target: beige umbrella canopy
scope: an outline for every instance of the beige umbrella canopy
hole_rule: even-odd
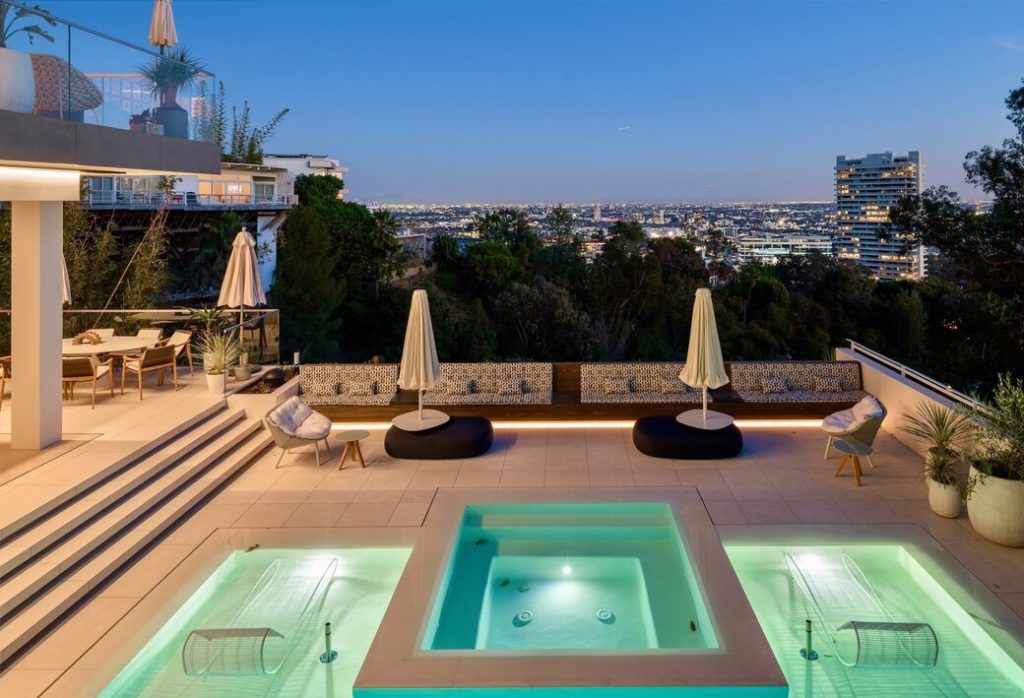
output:
[[[165,48],[174,47],[178,42],[174,20],[171,0],[154,0],[154,4],[148,38],[149,43],[160,48],[161,54]]]
[[[398,383],[401,388],[418,391],[418,410],[395,418],[393,423],[400,428],[410,431],[418,431],[440,425],[448,421],[448,416],[436,410],[423,410],[423,392],[432,388],[440,382],[443,378],[437,354],[431,320],[427,292],[418,288],[413,293],[400,366]]]
[[[240,308],[240,316],[244,307],[255,307],[266,303],[266,297],[263,289],[255,250],[256,242],[250,233],[243,227],[235,237],[217,303],[220,307]]]
[[[707,424],[707,391],[724,385],[730,381],[725,369],[710,290],[706,288],[697,289],[694,305],[686,363],[678,377],[689,386],[702,391],[702,421]]]
[[[71,301],[70,280],[65,259],[62,254],[61,262],[62,260],[62,300],[63,304],[69,304]]]
[[[61,113],[85,111],[98,107],[102,102],[102,95],[96,86],[86,75],[62,58],[53,55],[32,53],[30,57],[32,63],[36,92],[34,107],[36,112],[57,112]],[[70,92],[67,86],[70,74]]]

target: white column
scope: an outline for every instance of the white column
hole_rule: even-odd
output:
[[[12,449],[41,449],[62,439],[61,357],[62,318],[61,273],[63,204],[58,202],[14,201],[11,206],[12,214],[12,370],[11,397]]]

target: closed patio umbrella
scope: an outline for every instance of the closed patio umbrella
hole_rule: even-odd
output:
[[[707,390],[721,387],[730,381],[725,370],[710,290],[706,288],[697,289],[694,305],[686,363],[679,376],[682,381],[691,387],[702,390],[701,426],[708,427]]]
[[[404,342],[398,381],[399,386],[404,389],[418,391],[418,411],[397,416],[393,421],[394,425],[407,431],[419,431],[438,426],[448,421],[449,417],[440,411],[423,409],[423,392],[432,388],[440,382],[443,377],[437,355],[430,314],[428,298],[426,291],[418,288],[413,294]]]
[[[267,303],[263,288],[255,250],[256,242],[250,233],[243,227],[234,239],[217,303],[219,307],[240,308],[240,325],[243,320],[244,307],[253,307]]]
[[[65,258],[62,255],[61,259],[62,263],[62,300],[63,304],[68,304],[71,302],[70,281]]]
[[[174,47],[178,42],[174,20],[171,0],[155,0],[151,20],[148,38],[150,44],[160,47],[161,55],[165,48]]]

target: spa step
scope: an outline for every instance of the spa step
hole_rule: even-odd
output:
[[[164,432],[152,438],[148,438],[134,450],[86,475],[66,483],[61,491],[48,496],[45,501],[34,502],[23,508],[13,507],[0,511],[0,540],[5,541],[42,519],[79,495],[151,454],[157,453],[174,441],[187,436],[190,431],[202,425],[213,415],[226,409],[226,401],[221,400],[212,404],[186,420],[169,428]],[[77,449],[39,467],[40,471],[58,467],[64,463],[66,458],[76,458],[79,454]],[[27,480],[20,478],[4,485],[0,490],[18,486]]]
[[[93,488],[84,492],[25,529],[15,537],[5,537],[0,544],[0,581],[27,562],[41,555],[79,526],[134,492],[196,450],[244,418],[243,410],[221,410],[201,424],[182,434],[159,451],[151,452]]]
[[[107,535],[104,545],[94,548],[94,554],[86,560],[80,555],[77,566],[62,565],[55,576],[46,570],[35,578],[15,616],[5,618],[0,630],[0,664],[22,649],[78,602],[113,576],[142,549],[174,524],[197,504],[269,446],[271,441],[258,419],[247,419],[187,460],[181,473],[176,468],[139,493],[139,504],[144,501],[150,506],[131,509],[137,514],[129,528],[121,523],[122,507],[118,507],[101,518],[110,530],[120,535]],[[12,601],[5,582],[0,588],[5,604]],[[92,525],[81,532],[87,538]],[[40,579],[52,575],[48,584]],[[164,493],[159,498],[155,496],[157,490]],[[64,549],[64,543],[54,551]],[[34,563],[33,568],[46,563]],[[77,535],[68,541],[79,539]]]

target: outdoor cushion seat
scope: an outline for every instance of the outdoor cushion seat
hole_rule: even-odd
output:
[[[323,441],[329,447],[326,441],[331,431],[331,421],[326,416],[314,411],[299,396],[294,396],[272,410],[265,416],[264,421],[276,444],[283,450],[275,467],[279,466],[284,453],[297,446],[314,444],[317,464],[319,465],[319,441]]]
[[[632,435],[634,445],[640,452],[653,457],[692,460],[726,459],[737,456],[742,449],[743,443],[741,431],[733,423],[724,429],[711,430],[699,429],[683,425],[676,421],[675,416],[648,416],[640,419],[634,425]]]
[[[482,417],[451,417],[447,423],[424,431],[415,432],[405,431],[393,426],[386,432],[384,445],[386,453],[395,458],[425,460],[458,459],[470,458],[481,455],[487,451],[493,443],[493,429],[490,421]]]
[[[822,421],[822,429],[828,436],[824,457],[827,459],[835,441],[853,441],[867,447],[870,452],[878,431],[887,414],[885,406],[873,396],[868,395],[848,409],[839,411],[828,416]],[[866,462],[873,467],[869,455]]]

